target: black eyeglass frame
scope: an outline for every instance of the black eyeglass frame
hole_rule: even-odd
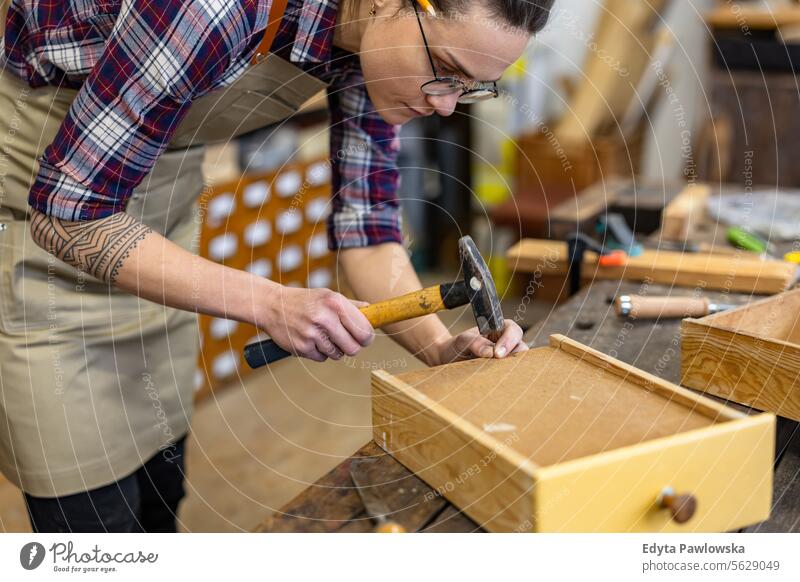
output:
[[[427,95],[436,96],[449,95],[461,90],[458,100],[459,103],[471,103],[496,98],[500,95],[495,81],[487,82],[475,82],[477,86],[471,88],[463,81],[455,77],[439,77],[436,70],[419,14],[419,10],[416,0],[412,0],[412,2],[425,48],[434,78],[424,83],[420,86],[420,90]],[[440,83],[449,84],[453,91],[449,93],[431,93],[425,90],[426,86],[430,86],[435,83]],[[484,92],[488,92],[485,97],[478,97],[474,94]],[[473,94],[472,98],[468,97]]]

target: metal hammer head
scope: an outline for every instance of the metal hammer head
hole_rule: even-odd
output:
[[[467,291],[480,333],[491,341],[496,342],[500,337],[504,328],[504,320],[500,302],[493,279],[485,262],[471,237],[465,236],[459,239],[459,253]]]

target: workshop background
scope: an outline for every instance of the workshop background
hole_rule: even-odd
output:
[[[708,0],[557,0],[550,22],[500,83],[500,99],[459,107],[451,117],[415,119],[402,128],[402,204],[407,250],[426,284],[450,280],[458,276],[457,238],[470,233],[489,264],[507,313],[527,329],[548,320],[573,291],[563,277],[542,279],[531,294],[529,275],[518,272],[506,253],[522,238],[564,240],[578,230],[600,240],[620,234],[602,217],[617,214],[639,241],[661,229],[663,209],[690,184],[718,193],[753,196],[750,234],[770,239],[758,221],[782,218],[780,241],[799,238],[795,189],[800,188],[800,102],[795,72],[800,54],[800,9],[795,2]],[[196,373],[197,405],[187,452],[187,497],[178,518],[185,531],[251,531],[371,439],[370,371],[405,372],[425,367],[383,334],[357,357],[319,364],[292,358],[252,372],[242,360],[242,348],[259,337],[255,329],[227,320],[200,316],[201,354]],[[207,150],[205,174],[208,187],[197,209],[203,228],[198,250],[207,257],[290,285],[335,288],[347,292],[327,243],[324,223],[331,206],[325,100],[320,95],[291,120]],[[0,478],[0,531],[30,531],[19,490]],[[440,315],[455,334],[475,324],[468,307]],[[737,228],[735,204],[720,203],[714,215],[720,229]],[[572,320],[581,323],[588,315],[579,310]]]

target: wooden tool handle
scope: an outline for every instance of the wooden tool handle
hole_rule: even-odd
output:
[[[401,525],[393,521],[385,521],[380,523],[375,527],[374,532],[377,533],[407,533],[407,530]]]
[[[633,295],[618,297],[615,302],[615,310],[619,316],[640,319],[699,317],[706,316],[709,312],[710,301],[706,298],[698,297],[643,296]]]
[[[669,509],[673,520],[677,523],[685,523],[693,517],[697,508],[697,500],[692,494],[679,494],[675,493],[671,490],[665,490],[661,495],[659,499],[659,504],[662,508]]]
[[[389,324],[410,319],[437,312],[446,308],[443,298],[443,285],[436,285],[391,299],[371,304],[360,309],[374,328],[379,328]]]
[[[371,304],[360,309],[374,328],[379,328],[389,324],[435,313],[444,309],[449,309],[467,304],[469,300],[463,281],[459,283],[436,285],[387,300]],[[247,345],[244,350],[244,356],[246,361],[251,368],[257,368],[278,361],[292,354],[280,347],[274,340],[269,339]]]

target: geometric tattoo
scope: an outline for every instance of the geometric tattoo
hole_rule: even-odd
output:
[[[37,244],[66,263],[103,281],[113,284],[123,263],[141,240],[151,233],[152,229],[130,215],[120,212],[106,218],[81,222],[63,221],[32,210],[31,233]]]

